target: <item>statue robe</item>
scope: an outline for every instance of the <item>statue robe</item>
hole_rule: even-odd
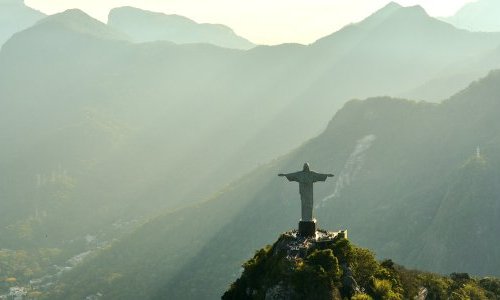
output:
[[[301,221],[313,221],[313,182],[324,181],[328,178],[328,174],[322,174],[311,171],[300,171],[293,173],[283,175],[290,181],[297,182],[299,183],[299,190],[301,197],[301,204],[302,208],[301,215]]]

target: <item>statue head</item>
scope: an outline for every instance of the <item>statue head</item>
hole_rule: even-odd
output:
[[[303,167],[303,171],[310,171],[310,167],[308,163],[305,163]]]

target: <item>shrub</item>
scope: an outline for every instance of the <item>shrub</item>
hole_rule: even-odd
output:
[[[353,300],[372,300],[373,298],[368,295],[363,293],[360,293],[355,295],[350,299]]]
[[[393,287],[391,281],[387,280],[384,280],[374,279],[373,286],[373,293],[375,297],[374,296],[375,299],[388,300],[402,300],[402,296],[399,294],[393,291]]]

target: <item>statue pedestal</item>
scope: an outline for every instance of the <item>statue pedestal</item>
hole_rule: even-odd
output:
[[[311,220],[313,221],[300,221],[299,224],[299,236],[306,237],[314,237],[316,234],[316,220]]]

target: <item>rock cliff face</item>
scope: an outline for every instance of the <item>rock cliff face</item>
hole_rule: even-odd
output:
[[[347,231],[333,232],[318,230],[315,237],[300,237],[297,231],[286,232],[271,246],[267,246],[256,253],[254,257],[243,265],[244,270],[240,278],[235,281],[222,297],[223,300],[232,299],[263,299],[267,300],[306,299],[499,299],[500,280],[488,278],[476,280],[465,274],[454,273],[449,278],[433,274],[407,270],[389,260],[380,263],[376,261],[373,254],[368,250],[356,247],[347,241]]]

